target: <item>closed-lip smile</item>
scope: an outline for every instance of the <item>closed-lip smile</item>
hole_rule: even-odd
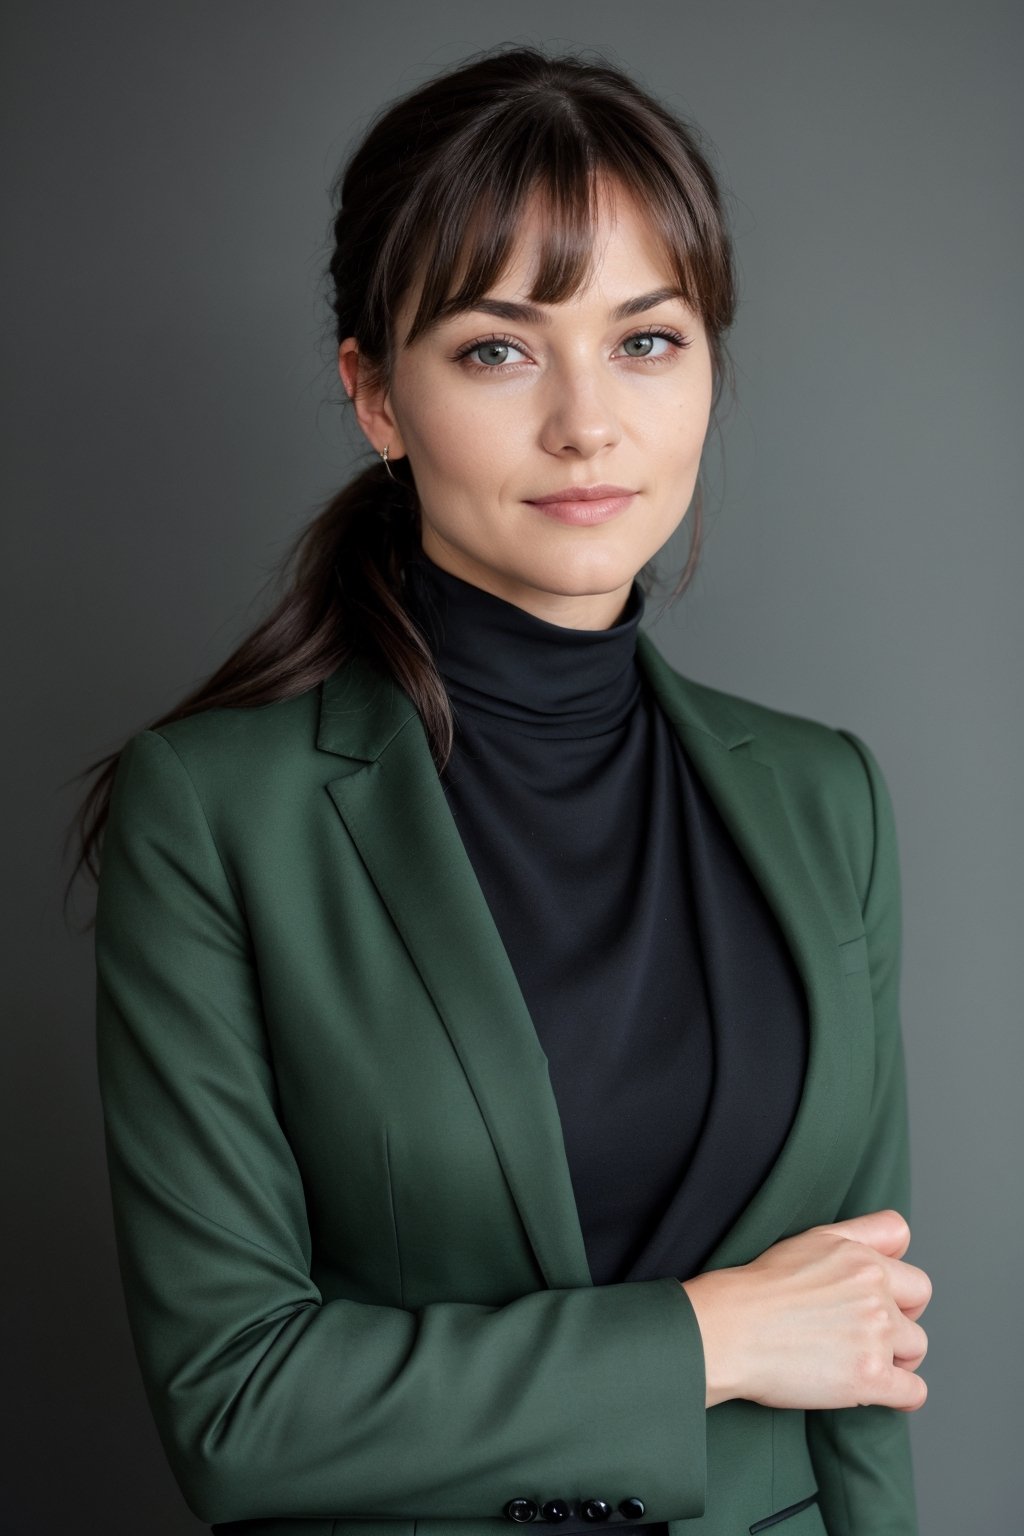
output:
[[[568,487],[550,494],[534,498],[529,498],[532,504],[542,504],[558,502],[590,501],[635,494],[631,489],[614,485],[601,484],[587,487]]]

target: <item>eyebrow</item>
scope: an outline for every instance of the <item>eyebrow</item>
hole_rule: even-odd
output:
[[[551,324],[550,316],[545,309],[531,303],[485,298],[459,304],[453,299],[443,306],[438,318],[443,321],[465,313],[484,313],[515,323]],[[666,287],[625,300],[610,311],[610,318],[615,321],[641,314],[671,299],[681,299],[687,303],[687,296],[680,288]]]

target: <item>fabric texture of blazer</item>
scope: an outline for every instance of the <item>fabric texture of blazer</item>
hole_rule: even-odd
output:
[[[786,1536],[913,1536],[917,1532],[907,1414],[879,1406],[803,1412],[734,1399],[706,1410],[702,1338],[680,1276],[595,1287],[590,1277],[546,1058],[447,803],[418,714],[401,688],[369,662],[353,657],[317,688],[280,704],[208,711],[131,737],[119,762],[103,854],[96,923],[98,1069],[121,1279],[142,1378],[166,1455],[190,1509],[216,1531],[269,1536],[492,1536],[511,1530],[510,1505],[541,1520],[548,1500],[605,1500],[609,1525],[638,1524],[619,1505],[639,1499],[644,1523],[669,1521],[669,1536],[738,1536],[779,1526]],[[807,1227],[890,1206],[910,1217],[906,1093],[899,1012],[900,880],[892,804],[874,755],[855,734],[730,695],[680,675],[641,630],[637,659],[778,917],[807,990],[811,1034],[807,1075],[795,1120],[774,1166],[704,1268],[740,1265]]]

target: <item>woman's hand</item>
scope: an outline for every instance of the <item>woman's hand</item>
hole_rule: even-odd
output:
[[[913,1412],[927,1399],[926,1382],[915,1374],[927,1351],[927,1334],[917,1321],[932,1296],[928,1274],[901,1259],[911,1241],[908,1223],[896,1210],[884,1210],[816,1227],[774,1244],[749,1264],[706,1272],[682,1283],[695,1310],[704,1345],[708,1407],[735,1396],[780,1408],[824,1409],[876,1404]]]

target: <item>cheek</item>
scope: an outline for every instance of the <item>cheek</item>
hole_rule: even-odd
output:
[[[699,465],[707,430],[707,420],[690,409],[681,409],[677,406],[644,412],[634,435],[634,440],[644,461],[658,477],[674,482],[692,476]]]
[[[693,395],[683,402],[682,407],[676,412],[674,436],[678,455],[681,461],[688,465],[698,460],[701,454],[708,430],[710,413],[710,394],[695,390]]]
[[[514,412],[507,413],[498,425],[491,414],[460,408],[457,400],[442,404],[427,404],[415,412],[414,419],[403,426],[403,433],[408,450],[422,472],[439,486],[461,487],[470,491],[499,490],[523,458],[518,445],[520,435]]]
[[[700,458],[706,438],[708,424],[707,417],[695,420],[691,417],[685,421],[681,434],[681,442],[687,463],[694,463]]]

